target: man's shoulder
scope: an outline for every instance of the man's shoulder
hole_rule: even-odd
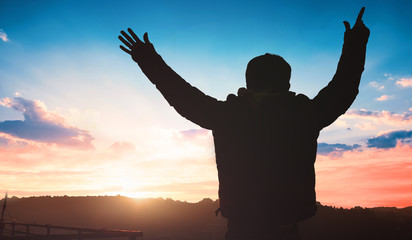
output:
[[[233,94],[229,94],[223,102],[230,106],[248,105],[253,106],[257,106],[265,103],[272,102],[270,103],[279,102],[296,102],[302,104],[311,102],[310,98],[303,94],[297,94],[291,91],[279,93],[261,92],[255,92],[244,88],[240,88],[237,95]]]

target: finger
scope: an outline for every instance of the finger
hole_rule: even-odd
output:
[[[143,36],[144,41],[146,44],[150,44],[150,40],[149,42],[147,31]]]
[[[131,44],[135,44],[135,42],[127,33],[122,30],[121,33]]]
[[[125,52],[131,55],[131,51],[125,48],[124,46],[120,45],[119,47]]]
[[[350,30],[350,26],[349,22],[345,21],[343,21],[343,22],[345,26],[346,31]]]
[[[132,30],[131,28],[128,28],[128,31],[133,38],[137,43],[143,43]]]
[[[127,41],[121,36],[120,35],[118,36],[119,40],[120,40],[128,47],[131,49],[132,48],[132,44]]]
[[[362,7],[359,13],[355,24],[362,21],[362,19],[365,9],[365,7]]]

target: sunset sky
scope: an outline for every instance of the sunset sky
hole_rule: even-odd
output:
[[[267,52],[282,55],[292,66],[291,91],[303,93],[312,98],[330,81],[336,69],[342,46],[345,20],[353,24],[361,7],[365,6],[364,23],[371,29],[365,69],[360,86],[360,93],[351,108],[332,125],[321,132],[316,165],[317,181],[317,200],[324,204],[347,207],[358,206],[412,206],[412,2],[407,0],[389,1],[376,0],[316,1],[292,0],[282,1],[24,1],[0,0],[0,196],[8,190],[9,196],[68,195],[121,195],[140,198],[153,197],[168,197],[178,200],[197,201],[206,197],[217,199],[218,186],[212,134],[178,115],[167,103],[127,54],[120,50],[119,32],[130,27],[140,36],[147,32],[152,43],[168,64],[186,80],[209,95],[224,100],[229,93],[236,93],[238,88],[245,86],[244,72],[249,59]]]

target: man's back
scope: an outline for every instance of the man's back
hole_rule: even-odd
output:
[[[302,94],[297,96],[292,92],[268,94],[254,93],[250,91],[239,97],[229,97],[225,104],[227,111],[231,113],[226,115],[228,119],[224,121],[222,125],[213,129],[217,165],[219,176],[219,193],[222,215],[229,218],[242,216],[249,218],[254,218],[258,216],[269,215],[278,223],[289,223],[304,219],[313,215],[316,209],[314,188],[315,178],[313,165],[316,157],[316,141],[319,134],[316,109],[313,105],[312,101]]]

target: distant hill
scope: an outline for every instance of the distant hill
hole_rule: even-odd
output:
[[[75,197],[55,197],[43,196],[45,197],[13,198],[8,199],[7,210],[5,216],[7,220],[15,220],[20,222],[98,228],[143,230],[145,240],[223,240],[226,227],[226,220],[220,216],[216,217],[214,213],[218,206],[218,202],[210,199],[205,199],[197,203],[190,203],[165,199],[135,199],[119,196]],[[319,204],[316,216],[299,224],[302,240],[315,240],[332,239],[336,240],[363,239],[408,240],[412,239],[412,207],[402,209],[392,208],[365,208],[357,207],[350,209],[346,209],[323,206]]]

